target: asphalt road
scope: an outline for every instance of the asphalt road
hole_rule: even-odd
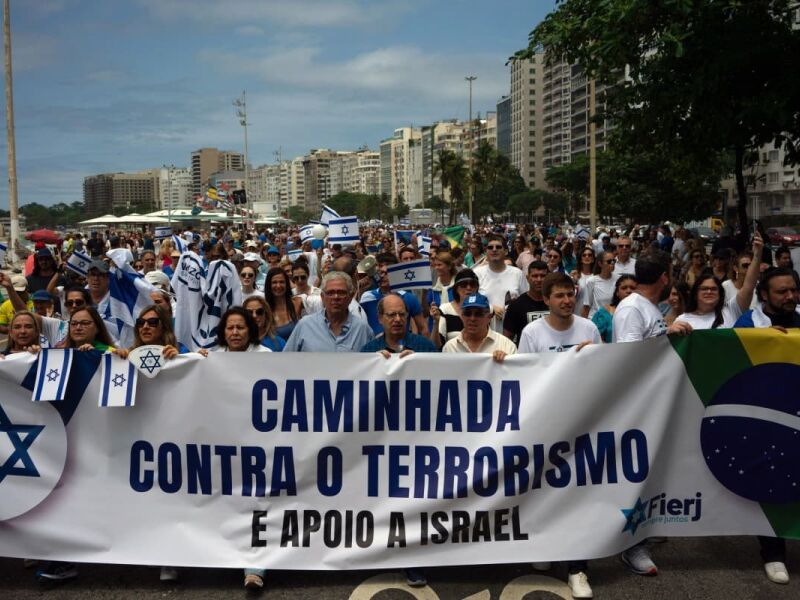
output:
[[[0,559],[0,599],[119,599],[126,600],[255,598],[303,600],[351,599],[402,600],[416,597],[423,600],[522,600],[570,598],[562,570],[557,567],[542,576],[526,564],[433,568],[426,569],[429,587],[415,590],[406,587],[398,573],[373,571],[274,571],[267,574],[265,590],[260,594],[247,593],[242,587],[242,573],[229,569],[182,569],[180,581],[165,585],[158,581],[158,568],[111,565],[81,565],[79,577],[69,583],[46,587],[34,581],[33,571],[24,569],[21,559]],[[789,542],[789,569],[792,579],[788,585],[776,585],[766,579],[760,562],[756,539],[748,537],[676,538],[653,546],[653,555],[660,569],[659,576],[646,578],[630,574],[616,556],[590,562],[590,575],[595,598],[610,599],[797,600],[800,596],[800,542]],[[535,591],[550,588],[551,592]]]

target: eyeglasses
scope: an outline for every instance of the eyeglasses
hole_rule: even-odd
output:
[[[620,248],[630,248],[631,246],[631,244],[617,244],[617,247]]]
[[[299,275],[291,277],[293,278],[291,279],[296,282],[300,281],[304,281],[308,279],[308,276],[306,275]]]
[[[85,301],[81,299],[77,300],[65,300],[65,302],[64,303],[66,307],[81,307],[86,305]]]
[[[553,259],[560,259],[561,257],[560,255],[556,254],[550,254],[549,253],[548,258]]]
[[[252,315],[260,317],[265,315],[265,309],[260,307],[261,308],[252,309],[248,309],[248,310]]]
[[[86,321],[79,321],[71,320],[69,323],[71,328],[85,328],[90,326],[94,324],[94,322],[90,320]]]
[[[502,250],[504,246],[500,245],[488,245],[487,248],[489,250]]]
[[[718,292],[718,288],[716,286],[712,287],[708,287],[704,286],[703,287],[699,287],[698,290],[701,293],[716,293]]]
[[[590,253],[584,253],[580,256],[585,257],[594,258],[594,254]]]
[[[468,279],[459,282],[457,287],[478,287],[478,282],[474,280]]]
[[[159,326],[161,322],[158,317],[146,318],[148,319],[141,318],[137,318],[135,323],[137,327],[143,327],[145,324],[152,328]]]
[[[349,295],[349,292],[345,290],[331,290],[327,291],[323,291],[322,294],[323,292],[326,296],[335,297],[344,297]]]
[[[240,273],[240,277],[243,278],[251,278],[255,277],[255,274],[251,273]]]
[[[602,262],[609,264],[614,264],[617,262],[616,259],[609,259]]]
[[[393,320],[397,318],[405,319],[407,317],[407,313],[402,311],[399,311],[395,312],[391,312],[385,313],[382,315],[390,320]]]

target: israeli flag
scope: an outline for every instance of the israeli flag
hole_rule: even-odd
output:
[[[418,235],[419,252],[422,256],[429,257],[431,252],[432,238],[424,235]]]
[[[70,372],[73,361],[73,349],[42,349],[39,354],[39,358],[32,401],[60,401],[64,400]]]
[[[394,235],[395,245],[395,249],[397,253],[405,246],[412,244],[415,232],[412,230],[395,230]]]
[[[313,239],[313,226],[311,223],[300,228],[299,232],[301,243],[305,243],[305,242]]]
[[[5,259],[7,252],[7,245],[2,243],[0,243],[0,265],[4,264]]]
[[[154,238],[157,240],[169,239],[172,235],[172,230],[171,226],[160,226],[154,228]]]
[[[335,210],[324,204],[322,206],[322,213],[320,218],[320,222],[324,225],[330,225],[331,220],[340,218],[340,216]]]
[[[134,366],[131,362],[112,353],[105,353],[101,361],[101,381],[98,402],[99,407],[129,407],[135,405],[135,395],[138,373]]]
[[[176,234],[172,234],[172,240],[174,244],[176,249],[182,254],[187,253],[188,249],[187,245],[184,239],[180,236]]]
[[[133,333],[135,321],[142,309],[152,304],[150,293],[155,290],[154,286],[145,280],[143,276],[136,272],[129,263],[121,267],[112,269],[109,275],[109,293],[107,301],[98,306],[98,311],[108,327],[112,335],[122,347],[130,347],[133,343]]]
[[[89,266],[92,260],[88,255],[78,251],[74,251],[67,261],[65,266],[75,272],[84,277],[87,276]]]
[[[394,265],[390,265],[387,270],[390,286],[393,291],[408,289],[426,289],[432,287],[432,274],[430,260],[421,260],[401,263]]]
[[[357,216],[347,216],[349,217],[335,218],[331,219],[328,223],[328,244],[330,245],[338,243],[343,244],[352,244],[360,241],[359,232],[358,220]]]
[[[303,252],[302,249],[292,249],[287,252],[287,255],[291,262],[294,263],[298,257],[302,255]]]

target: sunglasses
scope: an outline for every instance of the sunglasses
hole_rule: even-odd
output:
[[[240,276],[242,278],[252,278],[256,276],[252,273],[241,273]]]
[[[84,304],[86,304],[84,300],[65,300],[64,304],[68,307],[81,307],[86,305]]]
[[[143,327],[145,324],[152,328],[159,326],[161,322],[158,317],[146,318],[148,319],[141,318],[137,318],[135,323],[137,327]]]
[[[616,259],[610,259],[603,261],[607,264],[615,264],[617,262]]]
[[[617,247],[620,248],[629,248],[632,246],[629,244],[617,244]]]
[[[292,280],[296,282],[299,281],[304,281],[308,279],[308,276],[306,275],[297,275],[299,276],[294,276],[293,275]]]
[[[489,250],[502,250],[503,248],[503,246],[499,245],[491,245],[487,246],[488,251]]]
[[[248,309],[248,312],[255,316],[264,316],[265,314],[265,309],[263,308],[258,308],[254,309]]]
[[[585,253],[580,256],[585,257],[587,257],[594,258],[594,254],[590,253]]]

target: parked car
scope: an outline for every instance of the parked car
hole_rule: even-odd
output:
[[[766,231],[770,244],[778,246],[787,246],[800,245],[800,233],[789,227],[778,227],[776,228],[770,228]]]
[[[688,230],[694,238],[698,238],[702,240],[704,244],[713,244],[713,242],[717,240],[718,236],[717,232],[710,228],[711,227],[699,226],[701,227],[691,228]]]

